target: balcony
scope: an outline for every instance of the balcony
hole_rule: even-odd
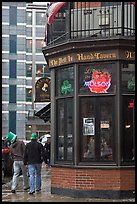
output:
[[[130,2],[66,2],[64,6],[59,10],[55,17],[54,21],[52,25],[47,25],[47,48],[54,47],[55,46],[63,43],[70,42],[88,40],[107,39],[116,38],[120,36],[128,37],[135,37],[135,6]]]

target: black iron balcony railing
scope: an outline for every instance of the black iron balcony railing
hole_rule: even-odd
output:
[[[135,36],[135,6],[130,2],[66,2],[64,6],[59,10],[55,17],[54,21],[52,25],[48,25],[47,30],[47,45],[57,44],[64,41],[68,40],[87,39],[113,37],[118,35],[125,36]]]

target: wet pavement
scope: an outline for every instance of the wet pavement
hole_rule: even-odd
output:
[[[56,195],[57,194],[51,194],[51,190],[50,192],[51,186],[50,171],[43,167],[42,170],[42,188],[41,192],[33,194],[34,195],[29,195],[29,193],[23,191],[22,180],[22,176],[19,177],[19,182],[17,190],[15,194],[11,193],[11,186],[10,181],[5,184],[2,185],[2,202],[135,202],[135,200],[134,198],[130,199],[121,199],[113,200],[115,199],[110,199],[84,198],[74,198]]]

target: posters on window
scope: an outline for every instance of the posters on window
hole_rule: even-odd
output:
[[[95,118],[83,118],[83,135],[95,135]]]

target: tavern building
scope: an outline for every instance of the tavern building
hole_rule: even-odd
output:
[[[43,47],[43,53],[51,74],[51,133],[52,137],[51,146],[51,193],[60,194],[67,196],[78,197],[116,198],[125,197],[134,197],[135,185],[135,165],[134,161],[135,141],[135,125],[134,108],[135,86],[135,6],[130,2],[66,2],[58,11],[52,24],[47,26],[47,46]]]

